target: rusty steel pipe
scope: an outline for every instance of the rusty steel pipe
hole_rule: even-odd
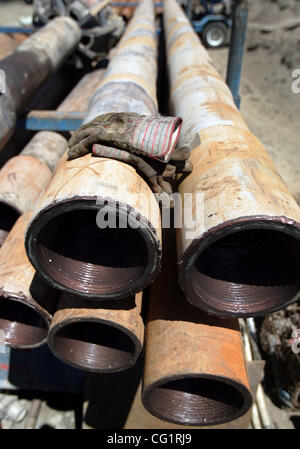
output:
[[[117,161],[105,158],[96,158],[89,154],[74,160],[67,161],[67,155],[62,159],[54,176],[38,204],[26,235],[26,245],[28,257],[39,273],[53,286],[67,292],[100,300],[126,297],[140,291],[155,278],[159,268],[161,247],[161,230],[159,206],[149,186],[136,172],[133,167]],[[157,114],[156,91],[156,39],[154,23],[153,3],[149,0],[143,0],[137,9],[133,18],[115,51],[99,87],[91,101],[85,123],[100,114],[115,111],[136,112],[149,115]],[[109,227],[100,228],[96,222],[98,215],[104,209],[116,222]],[[131,225],[126,227],[127,220]]]
[[[161,276],[150,286],[149,299],[149,307],[145,338],[145,364],[143,381],[142,402],[148,411],[162,420],[184,425],[204,426],[220,424],[234,420],[246,413],[251,406],[252,402],[239,327],[237,319],[210,316],[187,302],[177,280],[175,231],[166,231],[163,237],[163,259]]]
[[[144,326],[141,315],[142,299],[142,292],[137,295],[116,301],[103,301],[100,307],[98,302],[87,300],[83,298],[63,293],[60,298],[52,322],[48,337],[48,344],[54,355],[69,365],[86,371],[102,373],[112,373],[127,369],[134,365],[143,348]]]
[[[4,146],[12,134],[16,123],[16,117],[24,108],[26,104],[33,96],[38,89],[49,76],[56,71],[63,62],[73,51],[81,38],[81,31],[77,23],[69,17],[60,17],[54,19],[48,24],[36,32],[20,45],[9,55],[0,61],[0,70],[5,71],[6,81],[6,93],[0,95],[0,149]]]
[[[26,146],[19,155],[9,159],[0,171],[0,245],[5,237],[19,216],[29,210],[33,209],[36,201],[41,193],[46,187],[51,179],[52,173],[62,155],[66,151],[67,145],[66,139],[54,132],[43,131],[36,134]]]
[[[14,348],[32,348],[37,347],[45,343],[52,318],[52,314],[55,309],[56,303],[56,292],[52,289],[43,281],[37,277],[35,271],[27,257],[24,244],[25,231],[32,213],[33,212],[29,211],[22,215],[16,222],[0,249],[0,330],[5,334],[5,344]]]
[[[184,205],[184,219],[193,217],[194,223],[187,220],[178,231],[178,249],[180,281],[188,299],[192,304],[212,313],[237,317],[261,315],[280,309],[297,300],[300,288],[300,212],[295,200],[282,180],[265,149],[260,142],[250,131],[234,103],[230,90],[213,66],[209,56],[191,27],[186,16],[174,0],[165,0],[164,5],[164,21],[172,113],[182,117],[183,121],[179,143],[190,141],[193,147],[191,158],[194,168],[193,173],[182,182],[179,189]],[[187,194],[192,195],[191,202]],[[196,209],[199,217],[195,218]]]
[[[56,306],[56,296],[44,281],[39,278],[27,257],[24,245],[25,231],[32,213],[28,212],[20,217],[6,239],[0,254],[0,329],[6,333],[6,344],[15,347],[35,347],[45,342],[52,317],[52,313]],[[15,157],[10,165],[6,164],[0,172],[0,214],[2,222],[6,213],[6,221],[10,218],[17,219],[18,214],[25,212],[33,205],[42,188],[46,187],[51,171],[55,169],[59,157],[66,151],[67,145],[66,140],[58,133],[43,131],[36,134],[29,144],[25,147],[20,156]],[[95,74],[99,80],[103,74],[103,70],[97,70],[96,73],[85,75],[77,85],[60,105],[58,110],[69,111],[76,110],[86,112],[87,108],[87,98],[91,98],[96,88],[95,83]],[[4,237],[5,231],[1,231],[0,235]],[[7,206],[8,211],[4,211]],[[15,216],[11,215],[15,211]]]
[[[19,155],[12,158],[4,165],[0,171],[0,245],[2,244],[7,234],[20,214],[32,209],[42,191],[46,188],[57,165],[60,159],[67,149],[67,140],[57,133],[49,131],[41,131],[36,134],[24,148]],[[83,76],[79,82],[63,101],[57,109],[58,111],[73,112],[86,112],[88,108],[88,103],[96,89],[104,73],[104,69],[99,69]]]
[[[1,34],[0,37],[0,59],[4,58],[15,50],[15,48],[19,45],[25,40],[29,37],[25,34],[17,33],[13,33],[15,34]]]

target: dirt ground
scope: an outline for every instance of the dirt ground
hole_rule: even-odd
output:
[[[300,205],[300,133],[299,129],[300,121],[300,94],[292,93],[292,73],[294,69],[300,69],[300,26],[293,25],[296,17],[300,18],[300,0],[250,0],[249,23],[241,84],[241,111],[252,132],[262,141],[273,160],[279,172]],[[33,7],[17,0],[0,0],[0,25],[16,25],[20,16],[30,16]],[[267,403],[277,427],[282,428],[294,428],[293,423],[290,418],[291,414],[275,407],[268,397]],[[218,70],[225,78],[228,53],[228,47],[210,51],[211,56]],[[270,29],[275,29],[268,32],[263,30]]]
[[[19,20],[21,17],[32,16],[32,5],[28,4],[21,0],[0,0],[0,26],[7,25],[19,25]]]
[[[300,18],[300,1],[288,2],[291,6],[280,11],[278,2],[273,2],[269,0],[250,0],[249,21],[241,84],[241,111],[252,132],[262,141],[273,160],[280,174],[300,205],[300,138],[299,129],[300,107],[300,94],[292,93],[292,73],[294,69],[300,69],[300,26],[293,29],[268,32],[262,32],[252,25],[263,24],[276,24],[294,16],[296,10]],[[210,52],[213,62],[222,75],[226,77],[226,70],[228,47]]]

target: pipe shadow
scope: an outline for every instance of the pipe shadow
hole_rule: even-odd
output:
[[[141,357],[134,366],[128,370],[112,374],[87,374],[85,399],[89,402],[85,413],[84,420],[87,425],[96,429],[120,429],[124,427],[127,418],[133,402],[142,374],[142,362]]]

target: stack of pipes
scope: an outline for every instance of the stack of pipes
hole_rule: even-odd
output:
[[[5,93],[0,95],[0,150],[12,135],[16,124],[17,115],[21,113],[26,105],[48,77],[58,69],[64,61],[75,49],[81,38],[81,31],[77,23],[69,17],[60,17],[55,19],[35,33],[23,42],[9,54],[0,61],[0,70],[4,72],[6,84]]]
[[[27,158],[31,168],[39,164],[45,172],[38,186],[33,187],[28,172],[22,182],[25,187],[7,190],[11,195],[1,195],[1,171],[0,176],[0,202],[9,210],[7,232],[19,214],[23,213],[9,232],[0,250],[0,329],[5,331],[6,344],[15,347],[35,347],[47,341],[54,354],[68,364],[91,372],[110,373],[121,371],[133,366],[145,345],[145,362],[142,397],[145,408],[160,419],[180,424],[204,426],[229,422],[245,414],[251,406],[252,401],[238,317],[261,315],[295,301],[299,290],[298,254],[300,235],[300,212],[261,144],[250,132],[235,105],[229,89],[213,67],[207,53],[175,0],[164,0],[164,19],[171,113],[184,118],[180,143],[191,142],[194,171],[179,187],[183,208],[175,208],[171,228],[162,230],[159,205],[149,186],[133,168],[121,162],[88,154],[78,159],[68,161],[65,140],[55,133],[38,133],[18,158]],[[157,62],[157,43],[152,0],[141,0],[105,71],[93,72],[83,79],[58,110],[81,110],[86,112],[85,123],[106,112],[136,112],[147,115],[158,115],[156,92]],[[145,297],[141,292],[148,286],[148,318],[144,326]],[[110,217],[109,227],[99,226],[99,215]],[[3,179],[11,178],[11,169],[5,165]],[[183,226],[175,231],[173,226],[183,218]]]

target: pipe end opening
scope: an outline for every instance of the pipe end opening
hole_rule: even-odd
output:
[[[38,346],[44,343],[47,337],[49,326],[45,318],[43,318],[41,314],[32,308],[22,303],[11,298],[1,298],[0,305],[0,330],[3,332],[3,336],[7,345],[17,348],[34,347]]]
[[[155,415],[161,419],[171,422],[184,425],[204,426],[221,424],[235,419],[244,414],[249,408],[251,404],[251,395],[245,387],[232,385],[224,381],[210,377],[186,377],[180,379],[170,380],[148,389],[144,398],[144,402],[149,410]],[[242,388],[245,388],[245,394],[242,393]]]
[[[128,368],[134,364],[140,352],[132,338],[120,329],[105,323],[101,322],[83,320],[74,322],[68,323],[61,327],[58,325],[50,330],[48,339],[50,348],[57,357],[75,367],[85,370],[95,372],[117,372]]]
[[[269,229],[250,229],[229,234],[219,238],[209,245],[199,254],[190,270],[186,293],[189,300],[195,305],[214,313],[239,317],[261,315],[277,310],[284,307],[295,298],[300,289],[300,241],[287,233]]]

